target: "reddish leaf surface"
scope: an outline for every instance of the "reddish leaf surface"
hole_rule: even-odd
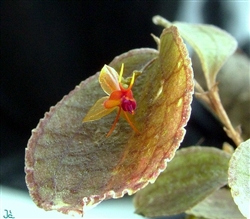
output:
[[[193,90],[193,74],[190,60],[186,49],[175,26],[164,30],[161,36],[160,51],[149,49],[136,49],[117,57],[109,64],[119,72],[121,63],[125,63],[124,77],[130,76],[133,70],[143,70],[142,75],[138,77],[133,88],[134,96],[138,105],[134,119],[140,130],[140,134],[135,133],[125,121],[121,119],[110,137],[105,137],[114,119],[115,114],[111,114],[97,121],[82,124],[82,119],[93,104],[104,95],[98,81],[98,73],[82,83],[66,96],[41,119],[37,127],[33,131],[27,147],[25,161],[26,181],[31,195],[36,204],[46,210],[51,210],[55,209],[64,213],[76,213],[83,214],[85,207],[96,204],[105,199],[122,197],[125,193],[132,194],[156,179],[160,172],[166,168],[166,161],[171,160],[184,136],[185,132],[184,128],[190,116],[190,106]]]

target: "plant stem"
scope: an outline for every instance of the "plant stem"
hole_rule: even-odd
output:
[[[241,137],[240,132],[236,131],[232,125],[230,120],[221,102],[218,90],[217,84],[215,84],[207,94],[210,100],[210,105],[215,113],[218,117],[224,126],[224,129],[228,136],[229,137],[233,140],[236,145],[237,146],[241,145],[240,144],[243,140]]]

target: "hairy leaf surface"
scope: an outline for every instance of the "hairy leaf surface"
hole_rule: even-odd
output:
[[[66,96],[41,119],[37,127],[33,131],[27,147],[25,161],[26,181],[31,195],[36,204],[46,210],[51,210],[55,209],[64,213],[76,213],[83,214],[85,207],[94,205],[106,199],[122,197],[125,193],[132,194],[156,179],[161,171],[166,168],[166,162],[172,159],[185,133],[184,127],[189,119],[191,109],[190,104],[192,100],[193,88],[193,73],[190,60],[185,46],[179,35],[177,28],[173,27],[164,30],[160,38],[160,44],[159,51],[152,49],[140,49],[132,50],[115,58],[109,65],[119,71],[122,63],[125,63],[124,76],[129,78],[134,70],[143,71],[133,86],[133,92],[138,106],[133,117],[137,126],[140,130],[140,134],[135,133],[124,119],[120,119],[113,133],[106,139],[106,135],[116,115],[112,113],[97,121],[82,123],[82,119],[93,104],[100,98],[105,95],[98,82],[99,73],[84,81]]]

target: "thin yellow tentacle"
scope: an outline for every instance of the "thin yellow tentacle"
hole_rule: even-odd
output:
[[[121,82],[124,68],[124,63],[122,63],[120,72],[119,77],[119,82]]]

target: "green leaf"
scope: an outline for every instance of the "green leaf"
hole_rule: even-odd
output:
[[[221,189],[215,191],[210,195],[191,209],[186,211],[187,214],[189,214],[193,215],[197,217],[202,217],[208,219],[239,219],[244,218],[235,204],[229,190],[227,189]]]
[[[250,164],[250,139],[248,139],[248,140],[240,144],[233,154],[230,161],[229,166],[229,173],[228,171],[229,176],[228,177],[229,185],[231,188],[231,193],[233,197],[234,201],[238,206],[238,207],[241,212],[245,217],[250,218]]]
[[[33,131],[27,147],[25,161],[26,181],[31,195],[36,204],[46,210],[51,210],[55,209],[64,213],[76,213],[83,214],[86,207],[97,204],[106,199],[122,197],[125,193],[132,194],[154,181],[166,166],[166,162],[172,159],[184,136],[185,132],[184,128],[190,116],[193,90],[193,72],[187,50],[175,26],[163,31],[160,38],[159,51],[152,49],[140,49],[132,50],[115,58],[109,65],[119,71],[124,62],[124,77],[129,77],[134,70],[142,71],[141,75],[137,78],[133,87],[134,96],[137,102],[137,108],[133,118],[141,134],[135,133],[124,119],[120,119],[111,135],[107,139],[106,135],[110,129],[115,117],[114,112],[98,120],[82,124],[82,119],[97,100],[106,95],[98,82],[98,73],[90,78],[83,82],[67,95],[41,119],[37,127]]]
[[[218,149],[210,147],[196,147],[194,146],[177,151],[175,158],[168,164],[168,168],[160,175],[154,184],[148,186],[136,194],[134,201],[137,214],[140,214],[147,217],[151,217],[173,215],[181,213],[194,206],[205,198],[214,191],[227,184],[227,174],[229,158],[230,156],[226,153]]]
[[[237,47],[237,42],[230,34],[223,30],[219,28],[212,25],[202,24],[193,24],[181,22],[173,22],[172,25],[176,26],[180,32],[181,36],[189,43],[198,55],[200,59],[203,71],[207,82],[207,86],[209,90],[216,84],[216,76],[219,71],[224,64],[227,59],[234,53]],[[157,24],[162,25],[166,27],[170,25],[171,23],[165,19],[159,16],[154,16],[153,21]]]

